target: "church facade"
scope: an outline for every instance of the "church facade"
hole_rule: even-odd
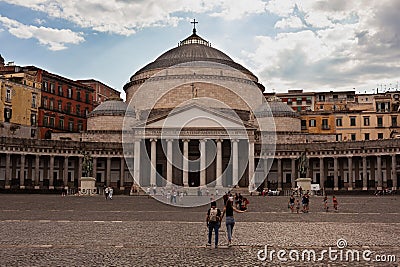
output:
[[[5,138],[0,139],[0,188],[5,190],[18,189],[42,190],[62,188],[79,188],[84,153],[90,154],[93,161],[92,175],[99,187],[109,185],[121,190],[128,190],[134,185],[164,187],[226,189],[236,186],[253,190],[260,186],[282,190],[296,187],[295,180],[301,177],[297,162],[300,155],[305,154],[308,160],[307,176],[323,188],[333,190],[380,190],[384,188],[397,189],[399,180],[400,151],[400,139],[345,142],[336,142],[333,134],[302,134],[300,116],[278,98],[272,97],[266,99],[263,94],[264,88],[253,73],[222,52],[212,47],[209,42],[200,37],[194,28],[193,34],[179,43],[178,47],[169,50],[135,73],[125,85],[126,101],[110,100],[101,104],[89,114],[86,131],[79,134],[54,135],[54,140],[36,140]]]

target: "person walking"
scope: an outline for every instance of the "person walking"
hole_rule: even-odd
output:
[[[211,204],[211,208],[208,210],[206,220],[207,225],[208,229],[208,241],[207,246],[211,246],[212,233],[214,230],[215,234],[215,247],[218,248],[218,244],[219,230],[221,219],[221,210],[216,207],[216,202],[212,200]]]
[[[105,187],[104,192],[106,201],[108,199],[109,195],[109,187]]]
[[[329,209],[328,203],[328,199],[326,195],[325,194],[323,202],[324,204],[324,209],[327,213]]]
[[[240,213],[244,213],[245,211],[238,210],[235,206],[234,208],[233,199],[229,198],[225,207],[224,208],[221,218],[222,219],[226,213],[226,224],[228,240],[228,246],[230,247],[232,244],[232,238],[233,230],[235,223],[234,217],[233,215],[234,211]]]

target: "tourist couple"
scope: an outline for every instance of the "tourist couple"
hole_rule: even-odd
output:
[[[216,201],[211,201],[211,208],[208,210],[206,219],[208,230],[208,241],[207,246],[211,246],[212,232],[215,231],[215,246],[217,249],[218,245],[219,229],[224,215],[226,215],[226,224],[228,240],[228,246],[230,247],[232,244],[232,238],[233,228],[235,224],[234,216],[233,215],[234,211],[240,213],[246,212],[236,209],[233,204],[233,197],[229,197],[228,201],[227,201],[222,213],[221,214],[221,210],[216,207]]]

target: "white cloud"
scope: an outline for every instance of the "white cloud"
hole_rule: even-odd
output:
[[[135,33],[139,29],[157,26],[175,26],[182,18],[175,14],[179,12],[208,13],[212,16],[221,17],[227,20],[239,19],[251,14],[257,14],[265,12],[265,0],[248,0],[244,1],[230,0],[171,0],[167,1],[149,0],[140,0],[136,1],[122,0],[71,0],[67,1],[61,0],[3,0],[11,4],[26,7],[34,10],[43,12],[54,18],[61,18],[74,23],[80,27],[92,29],[96,31],[114,33],[122,35],[130,35]]]
[[[283,18],[275,23],[275,28],[280,29],[300,29],[305,27],[305,26],[302,21],[299,17],[291,16],[290,16],[286,18]]]
[[[250,64],[255,67],[260,79],[269,88],[285,89],[302,87],[310,89],[321,88],[347,88],[359,85],[370,86],[384,80],[400,80],[400,35],[400,18],[397,13],[400,7],[400,2],[393,0],[375,1],[371,0],[361,1],[323,0],[318,1],[308,0],[296,1],[282,0],[271,0],[267,6],[267,10],[282,18],[274,26],[282,31],[276,35],[260,36],[256,37],[257,49],[243,53],[250,60]],[[303,25],[300,31],[292,32],[299,25]]]
[[[51,50],[56,51],[66,49],[66,44],[78,44],[84,41],[83,34],[74,32],[68,29],[59,29],[49,28],[41,26],[39,27],[30,25],[26,25],[19,22],[15,20],[10,19],[6,17],[0,16],[0,23],[4,25],[12,35],[16,36],[17,38],[26,39],[34,38],[38,40],[40,44],[47,46]]]

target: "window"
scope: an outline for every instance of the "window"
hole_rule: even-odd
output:
[[[89,113],[89,109],[87,108],[85,108],[85,116],[87,117]]]
[[[84,122],[80,121],[78,123],[78,130],[79,132],[83,130],[83,123]]]
[[[324,109],[324,105],[320,105],[320,110],[323,110]]]
[[[342,134],[336,134],[336,141],[342,141]]]
[[[356,134],[352,133],[354,134],[351,134],[351,140],[354,141],[356,140]]]
[[[54,117],[50,117],[49,123],[50,127],[54,127],[55,125],[55,118]]]
[[[31,138],[34,138],[36,134],[36,129],[31,129]]]
[[[311,97],[307,97],[306,100],[306,104],[310,105],[312,102],[312,98]]]
[[[301,97],[297,97],[296,102],[297,105],[302,105],[302,98]]]
[[[383,139],[383,133],[378,133],[378,139]]]
[[[12,95],[11,90],[11,88],[7,88],[6,91],[6,100],[7,102],[11,102]]]
[[[32,94],[32,101],[31,106],[32,108],[36,108],[37,106],[37,95],[36,94]]]
[[[71,113],[71,104],[69,101],[67,104],[66,113],[69,114]]]
[[[297,112],[301,112],[302,111],[302,107],[300,106],[297,107]]]
[[[73,93],[72,92],[72,88],[69,87],[67,93],[68,91],[67,96],[68,98],[72,98]]]
[[[81,114],[80,105],[77,105],[76,108],[76,114],[77,116],[81,116]]]
[[[338,95],[334,94],[333,96],[333,100],[337,100],[338,99]]]
[[[65,119],[61,118],[59,120],[59,127],[60,129],[64,129],[64,120]]]
[[[328,119],[322,119],[322,129],[325,130],[329,130]]]
[[[310,119],[309,122],[309,127],[316,127],[316,120],[314,119]]]
[[[365,133],[364,136],[364,140],[370,140],[370,134],[369,133]]]
[[[45,115],[43,118],[43,126],[48,126],[49,117]]]
[[[350,126],[356,126],[356,117],[350,117]]]
[[[292,99],[290,98],[288,98],[287,103],[288,105],[292,105]]]
[[[337,118],[336,121],[336,126],[337,126],[341,127],[342,125],[342,118]]]
[[[302,130],[306,130],[307,128],[307,121],[305,120],[301,120],[301,128]]]
[[[89,94],[90,93],[86,92],[85,97],[85,102],[88,103],[89,103]]]
[[[397,116],[392,116],[391,119],[391,126],[393,127],[397,127]]]
[[[50,83],[50,93],[54,93],[54,87],[55,87],[53,83]]]
[[[319,101],[324,102],[325,100],[325,95],[319,95],[318,98]]]
[[[81,95],[80,91],[77,91],[77,101],[80,101],[81,99]]]
[[[48,100],[47,97],[44,97],[43,100],[43,107],[46,108],[47,108],[48,104]]]
[[[42,85],[44,91],[46,91],[47,93],[48,89],[48,85],[47,81],[44,81],[43,83],[43,87]]]
[[[58,100],[58,110],[61,111],[62,111],[62,101],[60,100]]]
[[[364,126],[369,126],[370,124],[370,117],[363,117]]]
[[[377,127],[383,127],[383,117],[377,117]]]
[[[5,122],[10,122],[10,121],[12,117],[12,109],[8,108],[5,108],[4,111],[4,116]]]
[[[50,99],[49,104],[49,109],[52,110],[54,109],[54,99]]]
[[[69,131],[73,131],[74,129],[74,121],[72,120],[71,119],[68,123],[68,129]]]
[[[32,126],[36,126],[36,114],[31,114],[31,119],[30,117],[31,125]]]
[[[62,87],[61,85],[58,85],[58,94],[59,96],[63,96],[63,92]]]

